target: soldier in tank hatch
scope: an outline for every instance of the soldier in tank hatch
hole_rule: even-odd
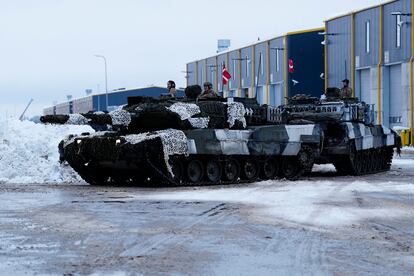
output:
[[[210,82],[205,82],[203,86],[204,86],[204,90],[202,94],[198,97],[201,99],[214,98],[220,97],[212,88],[212,83]]]
[[[345,79],[341,82],[343,82],[343,87],[341,89],[341,95],[340,93],[341,98],[351,98],[353,97],[352,88],[349,87],[349,80],[347,79]]]

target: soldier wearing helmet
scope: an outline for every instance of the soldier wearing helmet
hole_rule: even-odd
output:
[[[343,82],[343,86],[341,90],[340,96],[344,99],[348,98],[352,98],[353,96],[352,88],[349,87],[349,80],[347,79],[345,79],[341,82]]]
[[[202,94],[198,97],[201,99],[216,98],[220,96],[212,89],[212,83],[210,82],[205,82],[203,86],[204,86],[204,90]]]

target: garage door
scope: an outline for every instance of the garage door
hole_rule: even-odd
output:
[[[370,69],[364,69],[366,70],[361,70],[359,71],[360,79],[360,87],[359,96],[361,100],[369,104],[375,104],[373,103],[370,94],[371,93],[370,76]]]
[[[402,110],[403,106],[402,101],[402,88],[401,81],[402,83],[401,70],[401,65],[394,65],[396,66],[391,66],[389,71],[390,73],[390,102],[389,100],[390,106],[390,126],[392,127],[396,126],[400,126],[402,122]]]
[[[269,105],[277,107],[283,103],[284,103],[283,99],[284,95],[283,90],[283,86],[280,82],[280,84],[276,84],[270,85],[269,94]]]
[[[258,86],[260,87],[256,87],[256,97],[257,101],[261,104],[266,104],[266,99],[265,90],[263,86]]]

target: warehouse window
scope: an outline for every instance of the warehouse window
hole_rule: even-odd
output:
[[[280,66],[279,53],[279,49],[276,49],[276,71],[279,72],[280,70]]]
[[[395,15],[396,21],[396,47],[399,48],[401,47],[401,43],[402,29],[402,24],[401,15],[397,15],[396,17]]]
[[[366,46],[365,44],[366,48],[366,53],[369,53],[370,51],[370,21],[366,21],[365,26],[365,36]]]
[[[200,71],[200,78],[201,82],[199,83],[203,84],[204,82],[204,71],[202,66],[200,69],[201,73]]]

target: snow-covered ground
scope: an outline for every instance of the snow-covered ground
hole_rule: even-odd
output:
[[[29,121],[20,121],[16,119],[8,119],[0,118],[0,182],[13,183],[51,183],[74,182],[79,182],[80,180],[76,173],[70,167],[63,167],[59,165],[58,143],[69,134],[79,134],[83,132],[95,132],[88,126],[71,126],[65,125],[57,126],[37,124]]]
[[[397,195],[401,194],[414,197],[414,178],[409,177],[405,180],[397,179],[400,174],[405,172],[414,172],[414,159],[395,158],[393,168],[390,172],[360,177],[341,177],[333,175],[326,177],[313,177],[308,180],[294,181],[266,181],[245,186],[212,188],[200,188],[160,191],[155,194],[147,195],[137,195],[138,199],[163,200],[211,201],[218,201],[257,205],[249,212],[252,218],[268,223],[272,221],[278,221],[282,220],[289,223],[328,228],[340,226],[348,226],[359,221],[378,218],[388,219],[412,217],[413,213],[411,207],[387,205],[374,205],[363,208],[354,203],[359,194],[377,194],[384,193]],[[315,167],[314,172],[322,175],[336,172],[332,165],[324,165]]]

